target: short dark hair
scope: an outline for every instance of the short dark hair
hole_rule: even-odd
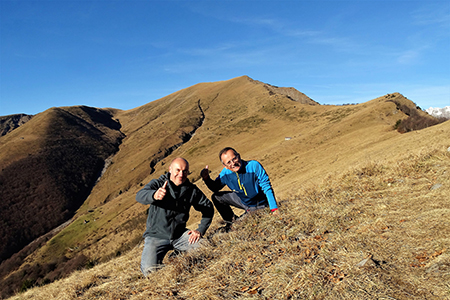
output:
[[[223,163],[222,159],[221,158],[223,154],[231,150],[233,151],[236,156],[240,154],[233,148],[231,147],[226,147],[222,149],[219,153],[219,158],[222,163]]]

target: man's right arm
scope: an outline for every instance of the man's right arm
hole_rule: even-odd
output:
[[[142,204],[148,205],[153,203],[155,200],[153,196],[156,193],[160,186],[159,183],[156,179],[153,179],[147,184],[139,191],[137,192],[136,197],[136,201]]]
[[[220,180],[220,176],[215,179],[217,180],[212,180],[210,177],[209,173],[208,164],[201,172],[200,174],[207,187],[213,192],[217,192],[221,190],[225,185]]]

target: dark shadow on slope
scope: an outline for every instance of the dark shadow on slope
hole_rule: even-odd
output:
[[[0,172],[0,200],[0,250],[1,274],[0,290],[5,291],[4,276],[22,264],[24,257],[20,255],[13,257],[11,262],[6,260],[37,238],[45,234],[71,218],[90,193],[97,179],[103,168],[105,159],[116,152],[124,135],[120,131],[120,123],[114,120],[108,112],[94,108],[84,107],[62,109],[56,107],[50,114],[49,124],[44,146],[36,153],[9,165]],[[30,273],[23,273],[12,288],[19,289],[21,283],[27,280],[31,282],[39,279],[34,271]],[[2,293],[1,297],[7,296]]]

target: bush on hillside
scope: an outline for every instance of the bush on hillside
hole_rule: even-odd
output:
[[[420,114],[419,112],[420,110],[416,107],[412,108],[404,104],[401,104],[393,100],[391,101],[396,104],[398,109],[408,116],[406,119],[402,119],[397,121],[394,127],[398,132],[403,133],[419,130],[433,126],[441,123],[447,120],[446,118],[438,118],[425,114]]]

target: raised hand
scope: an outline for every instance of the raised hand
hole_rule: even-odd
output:
[[[200,174],[200,176],[204,179],[202,180],[206,180],[210,177],[209,175],[209,171],[208,167],[209,168],[207,164],[206,167],[203,169],[202,170]]]
[[[168,181],[166,181],[163,186],[158,189],[154,194],[154,196],[153,196],[155,200],[161,200],[165,197],[166,193],[166,187],[168,183]]]

